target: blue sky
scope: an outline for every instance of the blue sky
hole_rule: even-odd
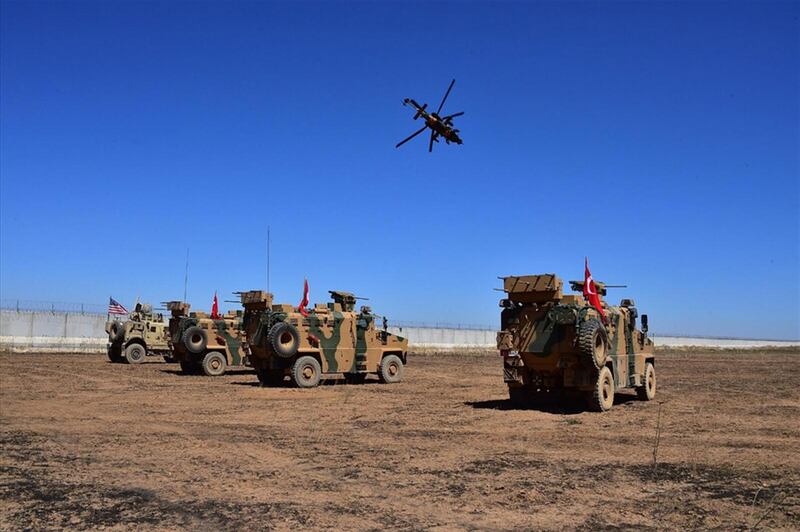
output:
[[[271,288],[280,301],[299,302],[304,276],[310,279],[312,301],[323,302],[329,289],[347,289],[370,298],[374,309],[398,320],[493,324],[499,320],[497,275],[554,272],[569,280],[582,277],[583,257],[588,254],[595,278],[630,286],[611,297],[634,297],[656,332],[796,339],[800,337],[799,210],[799,3],[283,3],[2,2],[0,15],[0,289],[3,298],[104,303],[109,294],[129,305],[138,297],[155,302],[182,296],[185,249],[190,248],[189,300],[198,308],[208,308],[215,289],[222,295],[265,286],[265,232],[272,230]],[[394,145],[419,126],[401,100],[407,96],[436,106],[452,77],[458,80],[444,110],[467,112],[457,120],[464,145],[438,145],[430,155],[423,136],[396,150]]]

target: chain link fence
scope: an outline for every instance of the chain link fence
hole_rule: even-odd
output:
[[[4,310],[11,310],[19,312],[62,312],[86,315],[107,315],[108,305],[91,303],[34,300],[12,299],[0,299],[0,308]],[[389,325],[399,327],[432,328],[439,328],[469,330],[495,330],[497,325],[442,322],[431,322],[400,320],[389,319]]]
[[[107,315],[108,305],[89,303],[65,302],[59,301],[24,300],[22,299],[0,299],[0,309],[21,312],[62,312],[86,315]]]
[[[394,320],[389,319],[388,322],[390,326],[402,327],[423,328],[449,329],[472,330],[495,330],[499,328],[499,325],[482,324],[469,324],[445,322],[422,322],[416,321]]]

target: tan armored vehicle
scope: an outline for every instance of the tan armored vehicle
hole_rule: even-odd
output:
[[[189,312],[190,304],[178,301],[165,302],[166,307],[171,313],[169,324],[169,333],[173,359],[179,362],[182,371],[186,374],[196,374],[201,372],[208,376],[219,376],[224,374],[228,367],[245,365],[247,360],[245,347],[242,343],[241,314],[230,312],[216,319],[202,312]]]
[[[107,351],[109,359],[113,362],[121,362],[125,361],[131,364],[143,363],[145,356],[162,356],[168,362],[172,362],[170,350],[168,343],[168,330],[162,314],[153,312],[152,306],[148,304],[137,303],[133,311],[129,315],[127,320],[109,320],[104,327],[108,337]]]
[[[632,300],[624,298],[619,306],[608,306],[601,298],[607,294],[604,283],[594,282],[606,317],[605,323],[596,309],[587,303],[582,295],[564,295],[561,280],[554,274],[503,277],[505,296],[501,301],[501,330],[497,336],[498,349],[503,357],[504,375],[512,402],[523,404],[544,394],[571,391],[583,392],[592,410],[607,411],[613,406],[615,391],[625,388],[635,388],[640,399],[652,400],[656,392],[655,364],[652,341],[647,337],[648,324],[646,315],[642,315],[642,330],[636,328],[637,310]],[[571,288],[579,293],[583,290],[583,281],[570,281]]]
[[[359,313],[354,310],[357,297],[347,292],[331,291],[332,303],[316,305],[304,316],[299,309],[287,304],[273,304],[272,295],[261,290],[240,293],[245,312],[243,321],[250,352],[250,360],[262,385],[278,385],[288,375],[292,383],[301,388],[316,387],[324,375],[343,374],[348,383],[363,383],[368,374],[376,374],[383,383],[394,383],[401,381],[407,358],[408,340],[387,332],[385,318],[382,331],[375,327],[376,315],[367,307],[362,307]]]

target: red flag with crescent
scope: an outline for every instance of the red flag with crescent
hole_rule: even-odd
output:
[[[305,317],[309,316],[306,308],[309,303],[309,288],[307,278],[304,281],[304,290],[303,297],[298,307],[298,311]]]
[[[212,304],[211,315],[211,319],[220,319],[219,311],[218,306],[218,300],[216,290],[215,292]]]
[[[604,323],[606,322],[606,318],[599,296],[597,292],[597,288],[590,272],[588,264],[588,256],[585,259],[585,278],[583,288],[583,295],[588,301],[599,313]]]

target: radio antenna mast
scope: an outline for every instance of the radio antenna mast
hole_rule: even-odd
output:
[[[267,257],[266,266],[266,274],[267,288],[267,292],[270,292],[270,225],[267,229],[266,250]]]
[[[183,302],[186,303],[187,298],[188,278],[189,256],[189,248],[187,247],[185,266],[184,290]]]

